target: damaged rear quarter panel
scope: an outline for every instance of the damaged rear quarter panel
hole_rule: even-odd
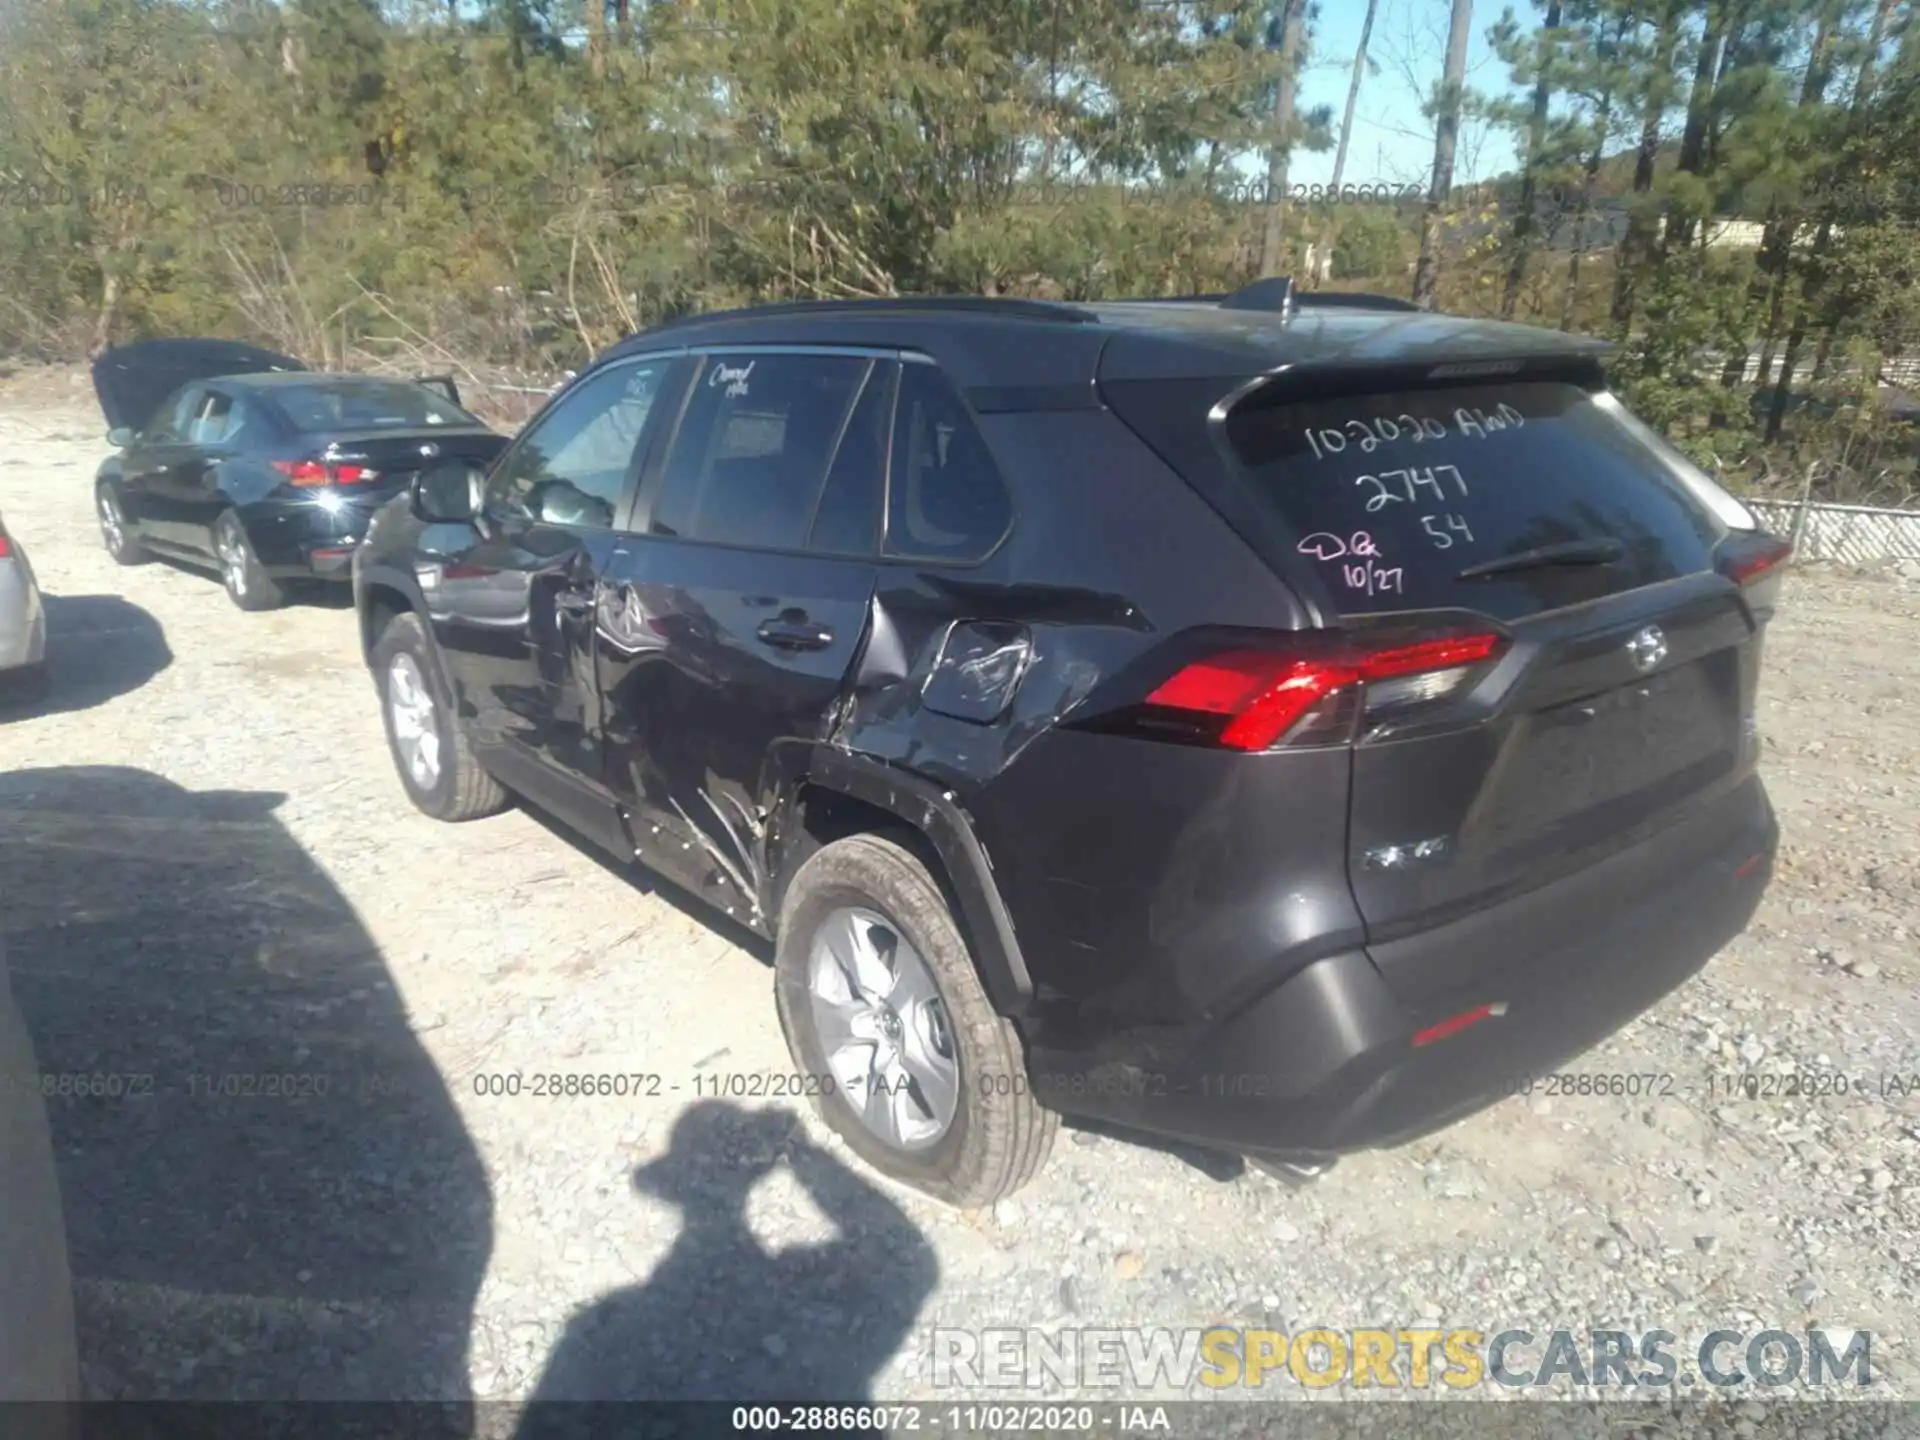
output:
[[[828,732],[831,746],[932,782],[969,819],[1009,912],[1038,996],[1099,989],[1100,975],[1140,968],[1139,997],[1149,1007],[1188,986],[1162,969],[1168,951],[1163,917],[1221,897],[1170,849],[1180,841],[1230,844],[1214,823],[1170,815],[1166,788],[1136,785],[1128,766],[1182,760],[1159,746],[1059,732],[1098,684],[1178,631],[1205,624],[1290,629],[1307,622],[1299,602],[1182,480],[1104,409],[982,416],[981,426],[1016,494],[1016,518],[1006,542],[983,563],[965,567],[882,562],[871,606],[866,645]],[[1266,904],[1264,889],[1243,863],[1233,878],[1263,893],[1228,897],[1228,904]],[[1344,833],[1313,837],[1336,861],[1344,854]],[[1345,786],[1323,760],[1313,786]],[[1118,852],[1104,858],[1083,843],[1091,835]],[[1321,811],[1344,821],[1344,792]],[[1095,936],[1084,921],[1090,912],[1109,916]],[[1315,923],[1339,925],[1316,900]],[[1206,758],[1243,767],[1260,757]],[[1111,883],[1123,876],[1134,893],[1117,896]],[[1175,995],[1179,1009],[1196,1008],[1198,996]],[[950,673],[972,660],[975,674]],[[1058,853],[1063,840],[1081,853]]]

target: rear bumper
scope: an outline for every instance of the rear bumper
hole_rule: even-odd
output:
[[[275,578],[350,581],[352,555],[365,536],[374,506],[361,500],[331,510],[305,498],[262,505],[246,516],[249,537],[262,566]]]
[[[0,671],[33,666],[44,660],[46,637],[45,616],[39,592],[30,571],[16,559],[0,560]]]
[[[1600,1042],[1693,975],[1749,922],[1771,876],[1778,827],[1758,777],[1751,777],[1710,808],[1568,878],[1419,935],[1318,960],[1223,1021],[1174,1033],[1114,1037],[1098,1057],[1034,1049],[1029,1058],[1034,1093],[1059,1111],[1250,1154],[1310,1158],[1404,1143],[1493,1103]],[[1504,1006],[1504,1012],[1424,1046],[1412,1043],[1420,1031],[1484,1005]]]

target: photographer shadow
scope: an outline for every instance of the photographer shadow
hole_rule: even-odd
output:
[[[14,995],[33,1042],[54,1144],[87,1398],[143,1403],[115,1408],[111,1434],[212,1437],[225,1422],[260,1433],[341,1433],[342,1418],[307,1401],[430,1401],[406,1412],[411,1433],[441,1440],[473,1431],[467,1357],[475,1298],[492,1249],[492,1202],[485,1168],[436,1066],[414,1032],[380,951],[350,904],[277,818],[278,794],[190,790],[138,768],[103,766],[20,770],[0,777],[0,892]],[[153,1401],[289,1402],[306,1409],[271,1420],[247,1405],[172,1410]]]
[[[635,1171],[634,1188],[679,1208],[683,1224],[672,1249],[643,1285],[609,1295],[575,1316],[555,1350],[518,1428],[516,1440],[556,1440],[628,1433],[633,1417],[605,1403],[644,1400],[724,1401],[728,1405],[779,1402],[855,1403],[871,1398],[874,1380],[905,1339],[939,1276],[937,1258],[923,1235],[894,1201],[807,1139],[791,1111],[752,1110],[706,1099],[691,1106],[677,1121],[667,1154]],[[834,1225],[836,1238],[768,1253],[747,1226],[747,1203],[756,1185],[784,1168]],[[728,1415],[717,1413],[701,1433],[730,1430]]]

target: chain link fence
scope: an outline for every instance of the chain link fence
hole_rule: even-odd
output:
[[[1793,538],[1797,558],[1856,564],[1870,564],[1896,560],[1920,560],[1920,511],[1836,503],[1749,499],[1744,502],[1771,531]]]

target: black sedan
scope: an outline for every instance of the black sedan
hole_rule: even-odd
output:
[[[117,562],[130,565],[156,555],[217,567],[230,598],[242,609],[261,611],[283,603],[289,584],[302,581],[349,582],[351,557],[375,508],[408,486],[421,465],[440,460],[491,461],[506,439],[459,405],[451,383],[314,372],[288,357],[222,340],[156,340],[108,350],[93,364],[94,383],[118,453],[101,464],[96,481],[96,506],[105,547]]]

